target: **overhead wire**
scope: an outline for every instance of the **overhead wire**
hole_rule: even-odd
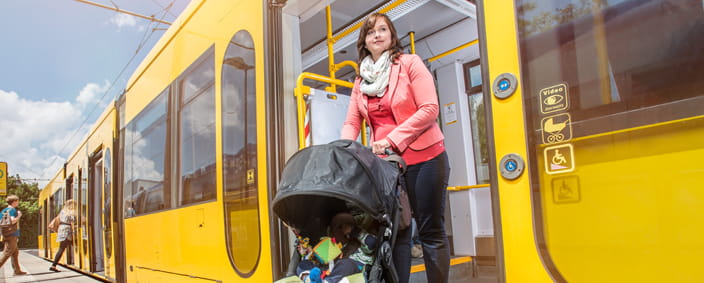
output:
[[[153,28],[146,28],[143,36],[134,53],[118,74],[113,80],[107,90],[102,95],[99,100],[95,103],[96,107],[91,107],[91,109],[84,119],[65,143],[63,147],[55,154],[54,159],[46,166],[51,167],[57,159],[60,154],[65,150],[76,135],[80,132],[82,132],[82,128],[87,125],[88,120],[92,118],[93,113],[99,108],[107,94],[111,91],[117,82],[133,61],[142,49],[144,45],[151,37],[155,33],[157,29]],[[159,25],[165,22],[163,20],[172,8],[175,1],[173,1],[161,10],[156,13],[164,12],[160,19],[158,21],[150,20],[150,26],[153,24]],[[121,11],[114,2],[110,1],[118,10],[118,12]],[[149,33],[150,29],[152,33]],[[37,174],[39,176],[43,175]]]

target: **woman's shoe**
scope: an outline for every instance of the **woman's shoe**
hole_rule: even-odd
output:
[[[423,253],[421,245],[417,244],[416,244],[412,247],[411,252],[411,256],[414,258],[423,258]]]
[[[55,267],[53,266],[49,268],[50,271],[57,272],[61,272]]]

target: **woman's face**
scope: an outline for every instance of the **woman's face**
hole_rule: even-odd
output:
[[[382,53],[390,48],[391,44],[391,32],[389,27],[385,20],[381,17],[377,17],[373,28],[367,31],[365,42],[366,49],[371,53],[373,59],[375,61],[380,57]]]

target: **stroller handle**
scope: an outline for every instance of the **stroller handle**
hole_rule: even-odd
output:
[[[392,149],[390,148],[386,148],[385,151],[386,157],[382,158],[383,160],[396,163],[401,169],[401,175],[405,174],[407,165],[406,164],[405,160],[397,153]]]

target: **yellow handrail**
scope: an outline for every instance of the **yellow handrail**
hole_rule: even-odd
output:
[[[304,72],[298,76],[294,93],[296,97],[297,109],[298,109],[297,114],[299,149],[305,148],[305,117],[306,109],[304,100],[304,96],[310,92],[308,88],[302,84],[305,79],[310,79],[327,83],[334,85],[341,85],[349,88],[353,88],[354,84],[346,81],[335,79],[312,73]]]
[[[409,36],[411,52],[412,54],[416,54],[415,49],[415,32],[411,31],[410,33],[409,31]]]
[[[331,8],[329,4],[326,8],[326,20],[327,36],[326,34],[327,42],[328,56],[329,64],[328,69],[329,67],[329,74],[331,79],[336,79],[335,72],[336,74],[336,66],[334,58],[334,45],[335,41],[332,34],[332,29]],[[326,90],[330,92],[336,93],[336,84],[331,84]]]
[[[427,60],[430,62],[437,60],[450,54],[470,46],[475,44],[478,43],[478,39],[476,39],[474,40],[454,48],[450,50],[444,52],[438,55],[432,57]]]
[[[459,186],[457,186],[447,187],[447,190],[450,191],[458,191],[474,189],[481,188],[490,187],[490,184],[479,184],[477,185]]]
[[[341,69],[346,66],[349,66],[355,69],[355,73],[358,74],[359,72],[357,63],[353,61],[349,60],[345,61],[335,64],[335,72]]]

